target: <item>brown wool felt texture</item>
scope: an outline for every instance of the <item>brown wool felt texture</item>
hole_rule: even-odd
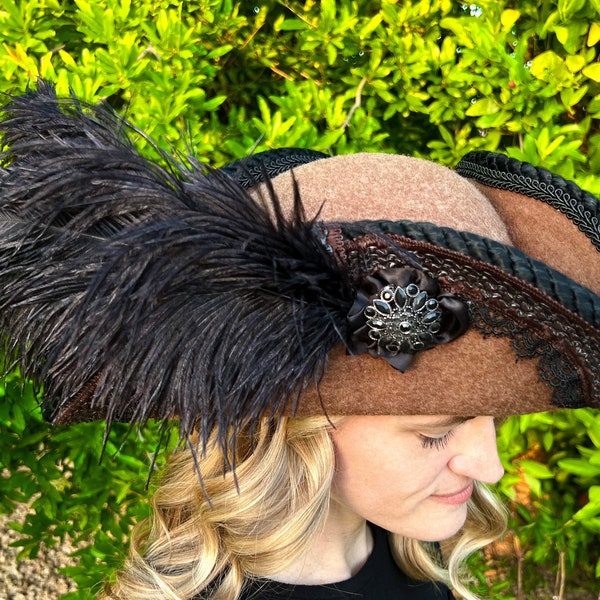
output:
[[[419,354],[404,374],[394,371],[385,361],[367,356],[347,356],[343,348],[337,348],[330,354],[328,368],[318,387],[309,388],[300,398],[297,414],[306,415],[317,414],[322,405],[327,410],[341,414],[385,415],[404,414],[457,415],[464,416],[483,415],[502,416],[550,410],[552,392],[539,378],[535,361],[517,360],[509,339],[485,338],[473,329],[451,343]]]
[[[319,220],[326,221],[393,220],[424,221],[460,230],[465,230],[509,244],[511,241],[505,225],[491,204],[473,184],[447,168],[427,161],[405,156],[373,153],[339,156],[306,164],[294,169],[293,176],[299,184],[300,195],[308,217],[312,218],[319,212]],[[272,182],[275,190],[283,205],[291,205],[293,197],[293,181],[291,172],[287,172],[275,177]]]

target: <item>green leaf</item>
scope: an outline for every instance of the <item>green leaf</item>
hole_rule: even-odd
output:
[[[555,137],[552,141],[547,142],[544,147],[538,146],[538,149],[540,157],[543,160],[550,156],[553,152],[555,150],[563,144],[565,140],[565,136],[561,135]]]
[[[565,59],[566,66],[573,74],[579,71],[586,65],[586,61],[584,57],[580,55],[568,55]]]
[[[502,110],[493,114],[484,115],[477,120],[477,127],[487,129],[492,129],[497,128],[502,126],[509,121],[511,117],[511,113],[507,111]]]
[[[310,27],[309,24],[302,20],[298,19],[283,19],[274,30],[289,31],[298,31],[307,29]]]
[[[573,514],[572,518],[576,521],[586,521],[593,518],[600,513],[600,502],[596,503],[590,502],[578,511]]]
[[[587,46],[592,47],[596,46],[600,41],[600,23],[591,23],[588,34],[587,41]]]
[[[530,71],[533,76],[543,81],[559,83],[571,78],[570,72],[566,65],[565,61],[553,51],[546,51],[535,57],[532,61]]]
[[[485,98],[478,100],[467,109],[465,114],[468,116],[479,116],[493,114],[499,111],[501,107],[491,98]]]
[[[532,475],[525,472],[524,477],[526,482],[530,489],[532,494],[537,497],[542,497],[542,489],[540,480]]]
[[[231,52],[234,48],[234,46],[230,44],[223,44],[223,45],[214,49],[208,53],[207,58],[210,59],[219,58]]]
[[[439,131],[443,139],[446,143],[449,148],[453,148],[455,144],[455,139],[447,129],[447,128],[441,125],[439,126],[438,127]]]
[[[586,0],[558,0],[557,4],[557,8],[560,19],[564,22],[570,21],[575,15],[578,12],[583,8],[584,8]]]
[[[561,100],[566,107],[572,107],[576,105],[583,100],[589,89],[589,86],[582,86],[580,89],[564,88],[560,91],[560,96]]]
[[[549,469],[547,465],[531,460],[523,460],[518,463],[524,472],[538,479],[552,479],[554,476],[553,472]]]
[[[321,0],[320,4],[320,8],[321,18],[325,26],[330,26],[334,21],[336,17],[336,0]]]
[[[595,64],[588,65],[582,69],[582,73],[587,77],[591,79],[596,82],[600,83],[600,63],[593,63]]]
[[[206,111],[213,111],[220,106],[227,100],[227,96],[221,95],[222,96],[217,96],[209,100],[202,103],[202,109]]]
[[[327,47],[327,54],[328,64],[331,65],[335,64],[337,57],[338,53],[336,47],[332,44],[328,44]]]
[[[507,31],[511,29],[517,21],[521,14],[519,10],[511,9],[504,9],[501,15],[501,21],[503,30]]]
[[[383,19],[383,13],[377,13],[371,18],[363,28],[359,31],[358,35],[360,39],[364,39],[368,37],[381,23]]]
[[[595,466],[585,460],[574,458],[566,458],[568,459],[558,460],[558,466],[562,469],[573,474],[588,477],[600,476],[600,466]]]
[[[587,518],[580,521],[582,526],[597,535],[600,535],[600,518]]]

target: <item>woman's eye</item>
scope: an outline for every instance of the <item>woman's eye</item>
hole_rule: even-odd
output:
[[[423,435],[425,434],[419,434],[421,441],[422,447],[426,449],[435,448],[436,450],[440,450],[446,447],[447,443],[454,433],[455,431],[451,430],[446,433],[440,436],[434,436],[434,437]]]

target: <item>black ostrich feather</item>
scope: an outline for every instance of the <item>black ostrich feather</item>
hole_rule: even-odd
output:
[[[161,153],[165,167],[139,156],[128,138],[134,128],[111,112],[70,101],[57,101],[52,87],[42,82],[36,92],[10,99],[0,124],[3,146],[0,176],[0,331],[7,341],[6,356],[17,357],[24,375],[44,384],[45,413],[56,422],[68,422],[104,416],[110,421],[178,417],[185,437],[199,424],[204,441],[215,426],[223,437],[265,415],[277,415],[289,407],[302,389],[321,376],[329,350],[345,338],[345,316],[354,296],[329,255],[312,233],[313,221],[306,218],[297,190],[292,207],[282,207],[273,192],[256,201],[226,174],[208,171],[193,161],[188,167]]]

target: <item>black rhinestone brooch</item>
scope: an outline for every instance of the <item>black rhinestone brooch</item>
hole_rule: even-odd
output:
[[[386,286],[364,311],[369,338],[387,352],[394,354],[401,352],[413,352],[425,349],[435,343],[435,336],[441,329],[442,312],[436,299],[430,298],[428,293],[422,290],[415,284],[411,283],[405,287]]]
[[[369,354],[373,357],[384,358],[392,367],[404,372],[416,353],[454,340],[465,332],[469,325],[469,316],[466,304],[457,296],[441,290],[437,280],[417,269],[405,267],[403,268],[381,269],[365,279],[356,291],[355,300],[347,316],[348,326],[347,350],[353,354]]]

